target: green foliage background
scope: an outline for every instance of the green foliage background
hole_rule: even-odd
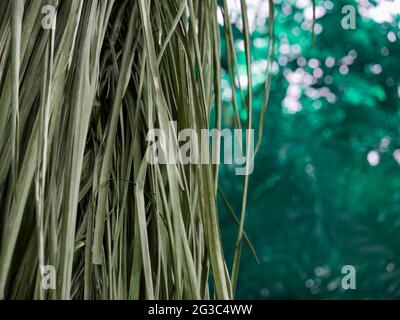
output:
[[[237,298],[265,299],[292,298],[303,299],[400,298],[400,172],[399,161],[400,137],[399,132],[400,58],[400,16],[394,16],[394,21],[380,23],[362,16],[357,9],[357,29],[345,30],[341,27],[342,7],[349,4],[359,7],[359,1],[320,1],[316,4],[324,10],[324,16],[317,16],[315,46],[311,48],[310,23],[305,22],[304,9],[295,1],[276,1],[275,32],[275,61],[280,62],[273,78],[262,149],[256,160],[254,173],[250,178],[249,206],[245,228],[255,247],[260,260],[258,265],[246,246],[244,250],[239,279]],[[255,108],[261,109],[265,74],[262,66],[267,57],[268,30],[266,25],[255,29],[252,35],[253,48]],[[222,188],[237,212],[240,210],[241,180],[231,174],[231,168],[225,166],[222,171]],[[220,199],[224,245],[229,265],[232,259],[237,226],[227,214]],[[349,264],[355,266],[357,271],[357,290],[341,290],[341,267]],[[240,28],[233,26],[236,41],[239,76],[245,69],[245,55],[240,43],[242,38]],[[301,110],[286,109],[284,99],[292,93],[297,94]],[[228,74],[225,78],[224,107],[231,109]],[[289,88],[290,72],[301,74],[298,86]],[[303,84],[319,68],[315,75],[324,74],[309,85]],[[328,67],[325,62],[328,57],[336,59],[333,67]],[[229,125],[233,120],[226,116],[224,124]],[[226,68],[226,56],[221,64]],[[377,1],[369,1],[372,7]],[[225,42],[221,49],[225,53]]]

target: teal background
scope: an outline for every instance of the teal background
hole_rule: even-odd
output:
[[[399,125],[400,67],[400,20],[398,15],[388,15],[386,21],[379,21],[385,17],[380,10],[374,20],[368,16],[368,10],[377,5],[377,1],[317,1],[317,13],[315,47],[311,48],[311,23],[306,18],[311,6],[311,1],[283,1],[276,1],[275,32],[275,61],[270,100],[266,117],[262,150],[256,160],[254,173],[250,177],[247,217],[245,228],[258,254],[260,264],[256,263],[245,243],[243,247],[237,297],[247,299],[394,299],[400,297],[400,129]],[[267,22],[263,16],[267,10],[267,1],[249,1],[249,9],[255,17],[259,16],[252,33],[253,85],[255,117],[258,118],[264,94],[265,68],[268,35]],[[243,177],[236,177],[232,167],[224,166],[221,170],[222,189],[229,199],[236,212],[240,212]],[[237,228],[219,198],[221,227],[228,262],[231,267]],[[242,79],[246,71],[240,23],[233,25],[239,68],[237,75]],[[341,267],[345,265],[355,265],[357,290],[341,290]],[[344,30],[341,25],[342,17],[341,8],[349,3],[357,9],[355,30]],[[232,115],[228,74],[223,77],[223,108]],[[222,65],[226,69],[225,41],[222,46]],[[232,125],[232,116],[225,116],[224,126]],[[241,112],[244,122],[247,113]]]

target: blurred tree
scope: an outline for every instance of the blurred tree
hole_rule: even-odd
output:
[[[399,2],[379,1],[318,1],[316,9],[315,46],[311,49],[312,5],[308,0],[286,1],[276,1],[274,77],[267,113],[262,151],[256,160],[254,173],[250,178],[250,186],[248,217],[245,227],[261,260],[259,266],[247,250],[244,254],[239,281],[238,298],[339,298],[400,298],[400,234],[400,135],[399,126],[400,66],[398,62],[400,51],[399,41],[400,35]],[[268,41],[268,1],[253,1],[249,8],[249,16],[253,16],[252,48],[255,106],[259,112],[262,104]],[[237,77],[246,90],[245,61],[239,16],[235,21],[235,1],[228,1],[231,5],[234,35],[238,62]],[[224,167],[222,171],[222,188],[237,212],[240,208],[241,183],[227,174],[232,168]],[[357,272],[357,290],[341,290],[341,267],[348,264],[355,265]],[[344,30],[341,25],[342,7],[349,4],[354,5],[357,10],[356,30]],[[222,214],[224,243],[229,252],[233,252],[232,238],[237,231],[237,226],[227,215]],[[231,95],[228,73],[222,81],[225,108],[231,108]],[[227,117],[224,125],[231,124],[234,119]],[[227,68],[226,56],[222,65]],[[227,44],[222,44],[223,53]]]

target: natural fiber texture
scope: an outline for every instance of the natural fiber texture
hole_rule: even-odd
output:
[[[169,121],[176,120],[179,128],[202,129],[212,127],[221,128],[220,65],[220,27],[217,22],[217,9],[223,13],[231,80],[235,83],[235,55],[227,1],[201,0],[64,0],[0,0],[0,298],[15,299],[184,299],[233,298],[239,267],[242,238],[249,242],[244,230],[248,176],[244,180],[243,204],[240,217],[230,210],[239,225],[234,263],[231,276],[223,255],[216,203],[218,187],[218,165],[149,165],[146,160],[147,147],[146,136],[151,128],[167,129]],[[250,89],[251,85],[251,50],[245,0],[241,0],[243,31]],[[44,265],[54,266],[57,277],[55,290],[43,290],[40,268]],[[56,28],[47,30],[42,27],[43,7],[50,4],[57,8]],[[252,128],[252,89],[248,91],[246,102],[248,117],[247,128]],[[233,104],[236,127],[243,126],[239,118],[234,97]],[[272,31],[273,1],[269,1],[270,11],[270,27]],[[216,123],[210,123],[210,114],[215,107]],[[272,41],[266,55],[271,61],[273,46]],[[247,162],[254,160],[248,154]]]

